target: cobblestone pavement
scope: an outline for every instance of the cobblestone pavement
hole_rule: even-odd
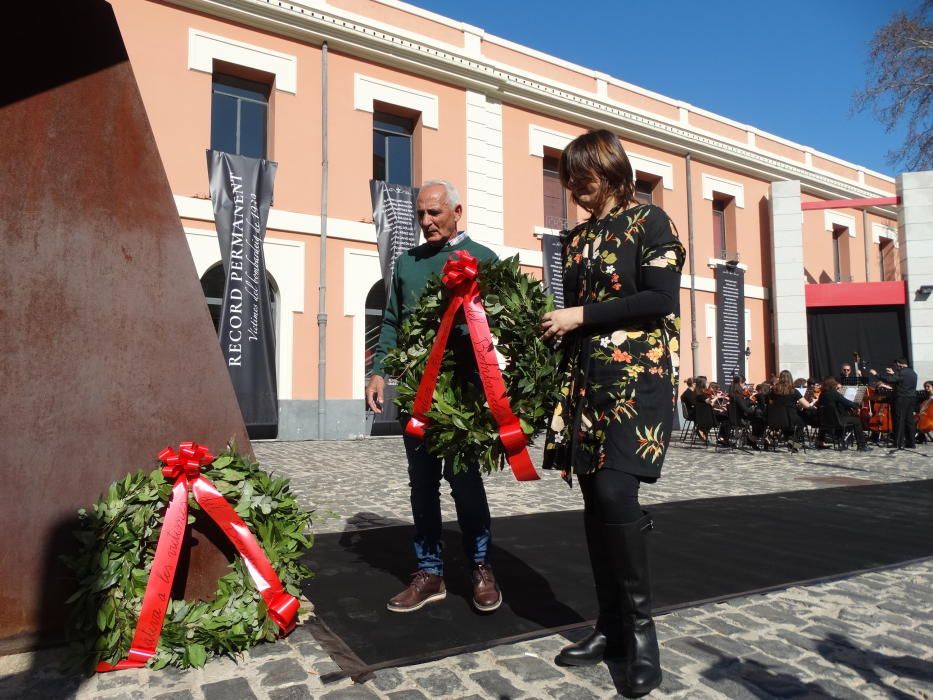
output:
[[[933,558],[919,562],[833,581],[672,612],[657,619],[665,681],[651,698],[933,698]],[[382,670],[362,685],[345,678],[325,685],[320,678],[339,669],[303,626],[287,639],[255,648],[236,660],[216,659],[200,670],[131,670],[80,679],[58,670],[58,650],[0,657],[0,698],[99,698],[103,700],[157,698],[161,700],[270,698],[274,700],[383,698],[410,700],[425,698],[526,698],[580,700],[615,697],[619,669],[605,664],[580,670],[555,667],[552,657],[567,642],[558,635],[451,657],[421,665]],[[878,450],[867,454],[813,450],[795,455],[730,453],[676,446],[669,451],[662,480],[643,489],[643,503],[933,478],[933,448],[928,445],[915,452]],[[404,455],[398,438],[342,442],[257,443],[256,454],[266,469],[289,476],[304,502],[317,510],[316,532],[324,532],[410,522]],[[579,493],[566,487],[554,473],[545,473],[541,482],[518,484],[506,473],[486,478],[493,517],[580,508]],[[445,518],[454,518],[452,507],[445,505]]]

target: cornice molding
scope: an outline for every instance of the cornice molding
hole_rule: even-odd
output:
[[[320,9],[281,0],[167,0],[173,4],[313,44],[328,43],[329,48],[468,89],[482,92],[505,103],[530,109],[588,127],[608,128],[628,139],[680,155],[691,154],[694,158],[769,182],[780,180],[800,180],[803,192],[830,199],[867,198],[890,193],[749,147],[748,143],[741,143],[631,108],[598,96],[490,61],[481,59],[464,49],[413,35],[329,6]],[[896,218],[896,210],[890,207],[873,207],[871,211],[887,218]]]

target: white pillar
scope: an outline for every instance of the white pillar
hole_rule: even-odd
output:
[[[922,294],[918,292],[922,286],[933,286],[933,171],[903,173],[896,180],[897,195],[902,199],[898,212],[898,236],[901,271],[907,285],[908,308],[907,313],[908,337],[912,366],[917,373],[920,382],[933,378],[933,294]]]
[[[809,377],[809,363],[804,282],[803,236],[800,181],[779,181],[771,184],[772,275],[773,280],[772,295],[776,371],[788,370],[796,377]]]
[[[467,91],[467,141],[466,145],[467,173],[466,215],[468,231],[471,238],[486,244],[500,245],[504,244],[503,147],[502,104],[480,92]]]

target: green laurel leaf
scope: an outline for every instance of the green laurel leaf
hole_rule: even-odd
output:
[[[74,574],[78,587],[67,601],[70,609],[69,633],[74,663],[90,670],[101,660],[112,662],[125,658],[134,634],[171,486],[157,469],[149,475],[139,471],[111,484],[91,510],[79,510],[74,553],[62,558]],[[218,581],[218,589],[210,601],[171,600],[151,668],[203,666],[214,655],[231,656],[277,636],[278,627],[269,618],[242,560],[237,556],[228,573]],[[231,445],[201,472],[210,480],[223,483],[231,498],[242,496],[236,508],[258,540],[285,589],[296,595],[302,582],[313,574],[299,559],[314,541],[309,530],[313,513],[301,508],[286,479],[268,474]],[[189,514],[202,514],[193,499],[189,498]]]
[[[477,279],[490,328],[498,351],[505,359],[503,376],[510,405],[529,439],[544,430],[550,410],[559,398],[558,354],[540,340],[540,321],[545,312],[554,310],[553,299],[546,294],[540,281],[523,273],[516,256],[502,261],[480,261]],[[482,387],[462,378],[475,372],[475,362],[469,354],[457,353],[451,342],[445,351],[429,417],[434,421],[428,428],[426,438],[428,449],[434,455],[450,459],[456,471],[477,463],[487,474],[505,465],[505,449],[498,437],[498,426],[490,412]],[[398,346],[389,352],[384,362],[385,371],[398,380],[396,402],[404,413],[410,412],[440,320],[451,294],[436,275],[428,283],[415,310],[403,323],[398,333]]]

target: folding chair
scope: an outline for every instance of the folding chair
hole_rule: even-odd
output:
[[[718,451],[720,447],[731,449],[739,449],[747,452],[747,448],[754,440],[751,434],[750,424],[746,418],[741,415],[738,407],[734,402],[730,402],[728,409],[728,422],[730,430],[729,440],[729,444],[726,445],[717,440],[716,450]]]
[[[834,449],[841,450],[848,449],[850,444],[854,444],[855,438],[853,427],[841,423],[832,407],[827,405],[818,407],[819,418],[821,428],[824,433],[832,442]]]
[[[680,441],[685,442],[687,437],[695,423],[695,416],[688,403],[682,399],[680,400],[681,408],[681,413],[683,420],[683,426],[681,432]]]
[[[767,407],[766,414],[765,445],[776,452],[778,446],[783,445],[793,452],[799,450],[793,442],[794,438],[799,438],[801,448],[806,449],[805,435],[801,434],[803,426],[792,419],[786,406],[776,403],[772,403]]]
[[[704,441],[704,447],[708,447],[710,438],[714,430],[718,436],[718,422],[709,404],[701,401],[697,401],[695,407],[696,411],[695,416],[695,423],[691,443],[691,445],[695,444],[698,438]],[[701,439],[699,434],[700,430],[706,434],[706,440]]]

